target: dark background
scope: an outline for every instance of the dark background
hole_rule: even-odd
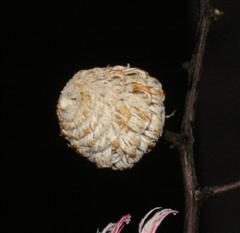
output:
[[[22,232],[61,233],[85,233],[96,232],[97,227],[103,228],[108,222],[115,221],[123,214],[130,213],[134,216],[132,223],[125,228],[123,232],[137,232],[137,226],[139,221],[147,211],[156,206],[169,207],[181,211],[177,217],[169,217],[160,228],[158,232],[182,232],[184,200],[180,164],[175,150],[169,149],[169,144],[163,140],[130,171],[116,172],[106,169],[100,170],[68,148],[65,141],[59,137],[59,129],[55,111],[56,103],[61,90],[74,73],[81,69],[86,69],[98,66],[130,64],[146,70],[161,81],[166,93],[166,110],[168,114],[176,109],[176,114],[165,123],[168,130],[179,130],[186,87],[186,72],[181,66],[190,59],[194,42],[194,32],[197,16],[197,4],[193,1],[160,2],[154,1],[95,1],[80,1],[76,4],[66,2],[54,4],[42,4],[34,2],[25,2],[3,5],[1,10],[4,15],[1,37],[5,40],[1,45],[4,71],[1,76],[1,133],[3,137],[1,151],[2,191],[1,206],[3,213],[2,233]],[[233,181],[240,178],[239,140],[240,98],[239,90],[240,86],[240,44],[239,15],[240,5],[238,1],[214,0],[213,5],[224,11],[224,16],[212,26],[208,40],[202,81],[200,87],[199,106],[197,114],[196,141],[196,153],[197,171],[202,185],[214,185]],[[204,205],[201,218],[201,232],[210,233],[236,233],[240,231],[239,214],[240,208],[239,191],[233,191],[209,201]]]

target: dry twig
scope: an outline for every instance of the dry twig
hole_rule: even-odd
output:
[[[200,4],[200,10],[199,19],[196,37],[197,39],[193,55],[188,67],[188,85],[185,103],[184,114],[181,127],[181,133],[169,132],[165,132],[165,139],[169,141],[172,145],[176,147],[180,156],[181,164],[182,168],[185,197],[185,208],[184,229],[184,233],[197,233],[198,231],[200,207],[201,203],[207,199],[221,193],[240,188],[240,181],[219,186],[209,187],[201,187],[199,185],[195,168],[194,156],[194,152],[193,148],[194,142],[193,128],[195,121],[195,114],[198,91],[198,87],[201,76],[202,64],[204,55],[207,36],[211,22],[221,16],[222,12],[217,9],[213,9],[209,3],[209,0],[199,0]]]

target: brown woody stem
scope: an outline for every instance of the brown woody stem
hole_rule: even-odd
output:
[[[235,181],[237,182],[233,182],[228,184],[217,186],[208,187],[204,187],[202,190],[202,192],[201,196],[205,199],[211,198],[212,197],[216,195],[217,194],[225,193],[226,192],[237,189],[240,189],[240,181]]]
[[[217,194],[235,189],[240,188],[240,181],[233,183],[220,186],[206,187],[200,189],[195,169],[194,154],[193,146],[194,144],[194,140],[193,129],[195,121],[195,112],[197,99],[199,80],[200,82],[203,59],[205,51],[206,41],[211,21],[216,19],[223,13],[218,10],[211,7],[208,0],[199,0],[200,4],[199,20],[196,37],[197,39],[194,53],[188,67],[188,89],[185,101],[184,114],[181,127],[181,132],[177,133],[166,131],[164,135],[165,139],[170,142],[173,146],[177,147],[180,157],[183,176],[183,180],[185,197],[185,208],[184,229],[184,233],[197,233],[198,231],[200,208],[200,204],[205,200]]]

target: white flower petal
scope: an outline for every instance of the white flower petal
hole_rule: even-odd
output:
[[[110,223],[104,228],[102,232],[101,232],[98,230],[97,229],[97,233],[120,233],[126,223],[127,225],[131,220],[131,215],[128,214],[123,216],[122,217],[117,223]]]
[[[178,211],[170,209],[164,209],[160,210],[161,208],[162,207],[157,207],[148,212],[145,216],[141,221],[139,225],[139,233],[155,233],[157,229],[162,222],[165,218],[166,217],[170,214],[176,215],[178,212]],[[157,211],[154,215],[154,216],[150,218],[150,219],[146,221],[146,220],[150,215],[152,213],[158,209],[161,211]]]

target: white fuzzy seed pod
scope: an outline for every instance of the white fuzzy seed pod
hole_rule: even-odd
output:
[[[61,133],[69,142],[70,146],[76,150],[76,152],[87,158],[101,168],[107,167],[116,170],[121,170],[133,167],[134,163],[140,160],[143,155],[154,147],[158,139],[162,134],[165,118],[164,102],[165,96],[160,82],[141,69],[121,66],[112,66],[114,67],[97,68],[86,70],[82,70],[76,73],[63,89],[60,96],[57,107],[57,115],[60,123]]]

